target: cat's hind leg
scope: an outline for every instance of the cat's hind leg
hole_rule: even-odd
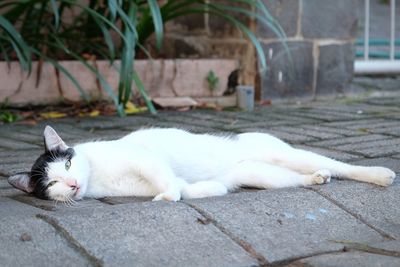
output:
[[[247,160],[239,163],[231,169],[227,175],[221,179],[221,182],[231,189],[241,186],[247,186],[259,188],[274,188],[293,187],[329,183],[332,174],[327,170],[319,170],[311,174],[301,174],[290,169],[273,165],[260,161]]]
[[[282,167],[288,168],[294,171],[306,174],[313,173],[319,170],[324,169],[329,170],[332,174],[333,177],[348,179],[377,184],[383,186],[387,186],[391,184],[396,176],[394,172],[388,168],[375,166],[372,167],[358,166],[345,163],[328,158],[309,151],[292,148],[286,151],[283,151],[274,157],[272,163]]]

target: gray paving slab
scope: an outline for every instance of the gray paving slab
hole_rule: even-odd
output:
[[[62,236],[62,235],[46,222],[35,217],[41,211],[9,199],[4,198],[0,198],[0,241],[1,245],[0,254],[0,258],[1,266],[82,266],[91,266],[90,262],[78,252],[74,250]]]
[[[342,121],[334,123],[328,124],[329,126],[340,127],[344,127],[348,129],[357,130],[363,130],[367,131],[373,129],[378,129],[397,126],[399,125],[400,121],[396,120],[392,120],[380,118],[376,118],[378,119],[371,119],[355,121],[351,120],[352,121]]]
[[[140,115],[134,116],[128,116],[123,118],[117,117],[99,117],[88,119],[83,118],[77,121],[76,122],[76,126],[83,129],[87,130],[106,129],[116,129],[124,127],[140,127],[145,126],[151,123],[160,119],[159,117]]]
[[[42,143],[41,145],[42,147],[40,148],[28,150],[14,150],[0,151],[0,166],[4,164],[14,163],[29,162],[33,164],[33,163],[40,154],[44,152],[44,148]]]
[[[248,254],[237,244],[213,225],[208,223],[204,224],[202,216],[190,207],[179,203],[148,202],[144,203],[113,205],[108,207],[94,207],[83,212],[79,210],[65,212],[64,214],[54,213],[50,216],[55,218],[58,224],[65,229],[91,254],[107,266],[253,266],[257,264],[256,260]]]
[[[345,181],[337,181],[324,186],[318,187],[316,190],[356,216],[360,218],[365,222],[386,234],[386,235],[396,239],[400,239],[400,210],[398,204],[400,201],[400,193],[399,195],[400,186],[397,181],[394,185],[387,187],[382,187],[364,183]]]
[[[341,150],[355,150],[370,149],[372,148],[378,151],[379,151],[381,147],[390,146],[396,146],[400,144],[400,138],[396,138],[388,137],[388,138],[380,140],[372,140],[364,141],[359,143],[349,144],[338,145],[337,148]]]
[[[388,127],[382,128],[372,129],[371,132],[374,133],[378,133],[390,135],[395,136],[400,136],[400,123],[399,121],[399,125],[392,125]]]
[[[359,148],[356,150],[354,150],[368,157],[376,157],[389,156],[397,154],[400,152],[400,144],[397,143],[397,140],[396,143],[397,144],[390,144],[392,142],[387,142],[389,143],[388,145],[384,145],[376,147],[363,148]]]
[[[289,143],[294,144],[309,142],[317,140],[316,138],[309,136],[303,135],[300,133],[291,133],[270,129],[266,129],[254,127],[255,128],[249,128],[242,132],[254,132],[267,133],[279,138]]]
[[[41,136],[35,135],[28,133],[18,131],[17,132],[15,128],[12,128],[9,130],[4,129],[0,131],[0,138],[5,138],[20,141],[37,145],[39,145],[43,143],[43,137]]]
[[[313,129],[308,129],[300,127],[285,126],[282,126],[278,127],[273,127],[272,129],[274,130],[291,133],[296,134],[300,134],[306,136],[307,136],[318,139],[328,139],[339,138],[343,137],[343,136],[336,133],[331,133],[323,131],[321,131]]]
[[[7,149],[20,150],[31,149],[35,149],[39,147],[41,146],[38,144],[33,144],[22,141],[17,141],[12,139],[6,138],[0,138],[0,147]]]
[[[357,131],[351,130],[344,128],[340,127],[336,128],[327,126],[323,123],[316,125],[315,124],[311,124],[299,125],[299,128],[309,130],[313,130],[322,132],[327,133],[331,133],[336,134],[342,136],[350,136],[365,135],[366,133],[361,131]]]
[[[29,160],[29,161],[22,162],[18,163],[9,163],[4,164],[0,163],[0,174],[7,177],[15,173],[20,172],[26,171],[30,171],[33,163],[34,161]]]
[[[305,150],[314,152],[324,156],[329,157],[333,159],[346,162],[355,160],[364,158],[358,155],[354,155],[347,152],[339,151],[331,149],[327,149],[315,147],[308,145],[295,145],[294,147]]]
[[[322,141],[310,142],[311,145],[323,147],[335,148],[341,145],[345,145],[349,144],[350,145],[354,145],[358,143],[362,143],[371,144],[371,142],[375,142],[375,141],[391,139],[391,138],[384,135],[374,134],[364,134],[366,135],[350,137],[336,139],[326,140]]]
[[[222,198],[212,198],[186,201],[203,211],[234,235],[250,243],[256,251],[260,253],[271,263],[277,262],[287,259],[301,257],[318,253],[341,250],[345,246],[331,241],[347,239],[363,242],[376,242],[383,239],[381,235],[323,197],[312,191],[305,189],[284,189],[280,190],[267,190],[255,192],[232,194]]]
[[[379,266],[396,267],[400,266],[400,258],[396,257],[382,255],[376,254],[357,251],[350,251],[352,252],[341,253],[337,253],[317,256],[304,259],[285,266],[296,266],[319,267],[344,267],[355,266],[374,267]]]
[[[96,199],[85,199],[72,203],[68,204],[60,203],[54,201],[38,199],[32,195],[26,194],[19,192],[19,194],[14,194],[9,197],[17,201],[45,211],[50,211],[63,212],[67,211],[74,212],[80,209],[89,209],[95,206],[101,207],[108,206],[108,205]]]
[[[362,113],[363,114],[358,114],[357,112],[353,113],[347,112],[342,112],[332,111],[321,109],[311,109],[307,110],[303,110],[302,112],[293,112],[293,115],[297,117],[301,117],[315,119],[326,121],[328,122],[333,121],[352,120],[356,120],[363,119],[368,116],[367,115]]]
[[[368,244],[369,247],[376,248],[384,250],[390,254],[390,252],[398,252],[392,254],[397,254],[400,258],[400,240],[390,240],[392,241],[388,241],[379,243],[372,244]]]

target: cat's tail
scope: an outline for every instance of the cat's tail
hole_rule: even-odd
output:
[[[200,181],[195,183],[184,186],[182,190],[181,191],[182,199],[203,198],[205,197],[220,196],[224,195],[228,193],[228,189],[222,183],[215,181]]]

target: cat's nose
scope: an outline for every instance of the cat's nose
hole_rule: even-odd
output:
[[[74,188],[78,187],[77,182],[75,179],[68,179],[67,181],[66,179],[66,184],[73,189],[76,189]]]

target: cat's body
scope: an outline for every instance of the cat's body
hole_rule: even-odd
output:
[[[355,166],[333,160],[307,151],[296,149],[271,135],[258,133],[249,133],[227,136],[219,136],[204,134],[194,134],[178,129],[150,129],[137,131],[117,140],[82,143],[69,149],[51,127],[46,127],[44,135],[47,155],[47,163],[42,155],[29,173],[16,175],[9,178],[10,183],[16,187],[27,192],[33,192],[39,197],[65,201],[87,197],[124,196],[155,196],[154,200],[163,200],[176,201],[182,198],[193,198],[222,195],[240,186],[247,186],[261,188],[274,188],[300,186],[325,183],[330,181],[331,176],[373,183],[383,186],[390,185],[395,177],[394,171],[381,167],[367,167]]]

